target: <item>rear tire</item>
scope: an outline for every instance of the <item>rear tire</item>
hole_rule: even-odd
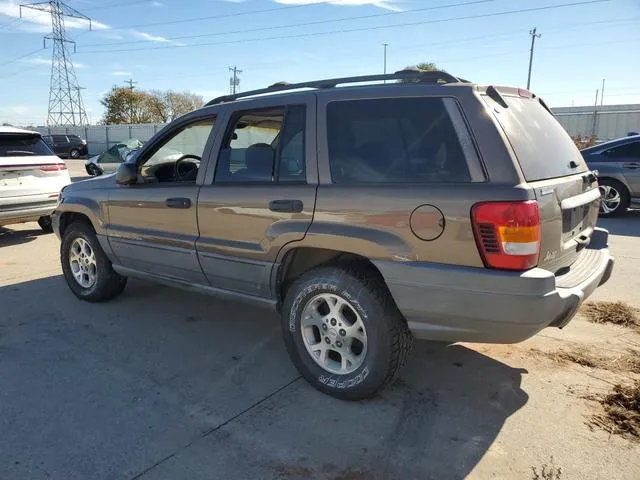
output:
[[[53,232],[52,221],[50,216],[43,216],[38,219],[38,223],[43,232],[47,233],[51,233]]]
[[[119,295],[125,288],[127,279],[114,271],[110,261],[102,249],[93,228],[85,222],[74,222],[65,230],[61,244],[61,264],[64,276],[70,289],[79,299],[91,302],[100,302],[112,299]]]
[[[98,176],[102,174],[102,173],[93,163],[89,163],[91,164],[87,165],[86,169],[89,175],[94,176]]]
[[[339,267],[318,267],[304,274],[288,289],[283,307],[282,321],[284,341],[292,362],[307,381],[318,390],[333,397],[346,400],[362,400],[373,396],[393,380],[405,362],[413,346],[413,337],[384,284],[373,276],[364,274],[362,268]]]
[[[599,186],[602,197],[601,201],[600,212],[600,217],[610,217],[622,215],[626,212],[630,204],[630,196],[626,187],[619,181],[609,178],[599,179]]]

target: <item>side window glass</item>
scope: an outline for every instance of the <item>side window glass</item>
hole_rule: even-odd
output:
[[[470,182],[471,178],[464,153],[454,126],[442,98],[389,98],[384,99],[331,102],[327,108],[329,160],[333,183],[385,183]]]
[[[139,165],[142,176],[149,180],[156,180],[160,182],[194,182],[197,176],[204,151],[207,141],[213,130],[215,123],[214,117],[189,124],[181,128],[157,148],[141,159]],[[119,153],[114,150],[114,157]]]
[[[621,158],[640,158],[640,142],[632,142],[616,147],[614,147],[606,151],[606,156],[610,158],[616,159]]]
[[[303,106],[293,106],[288,108],[280,107],[243,112],[232,121],[232,129],[228,132],[219,155],[214,182],[222,183],[231,182],[244,182],[305,181],[304,134],[305,110]]]
[[[52,138],[54,143],[67,143],[67,137],[63,135],[53,135]]]
[[[278,165],[278,182],[306,182],[305,131],[306,110],[304,106],[293,106],[288,108],[285,119],[285,123],[280,144],[280,153]]]

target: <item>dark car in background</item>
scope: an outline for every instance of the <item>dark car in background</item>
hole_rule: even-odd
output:
[[[78,159],[88,154],[87,142],[76,135],[43,135],[43,139],[53,150],[59,157],[64,158]]]
[[[640,135],[633,135],[600,144],[580,151],[591,170],[599,170],[599,183],[602,196],[600,211],[600,216],[613,216],[623,214],[630,207],[640,208]]]

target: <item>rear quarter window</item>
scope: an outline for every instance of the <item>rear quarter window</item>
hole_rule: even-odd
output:
[[[327,126],[330,170],[333,183],[417,183],[440,182],[471,182],[471,177],[465,155],[455,128],[443,99],[435,97],[395,98],[337,101],[329,103],[327,107]]]
[[[36,135],[27,135],[23,134],[13,135],[12,134],[6,135],[0,135],[0,158],[5,157],[30,156],[47,156],[54,155],[48,145],[44,142],[40,136]]]
[[[581,154],[568,134],[551,113],[535,98],[520,97],[504,95],[508,108],[503,108],[487,96],[483,97],[504,131],[513,149],[526,181],[534,181],[560,177],[585,172],[588,168]],[[578,166],[572,168],[571,162]]]

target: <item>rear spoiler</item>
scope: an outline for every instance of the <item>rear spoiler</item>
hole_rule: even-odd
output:
[[[543,99],[526,89],[516,87],[500,86],[498,87],[492,85],[485,87],[479,87],[479,91],[483,92],[493,100],[504,108],[508,108],[508,105],[503,95],[514,96],[525,98],[537,99],[540,104],[550,113],[553,115],[551,110]]]

